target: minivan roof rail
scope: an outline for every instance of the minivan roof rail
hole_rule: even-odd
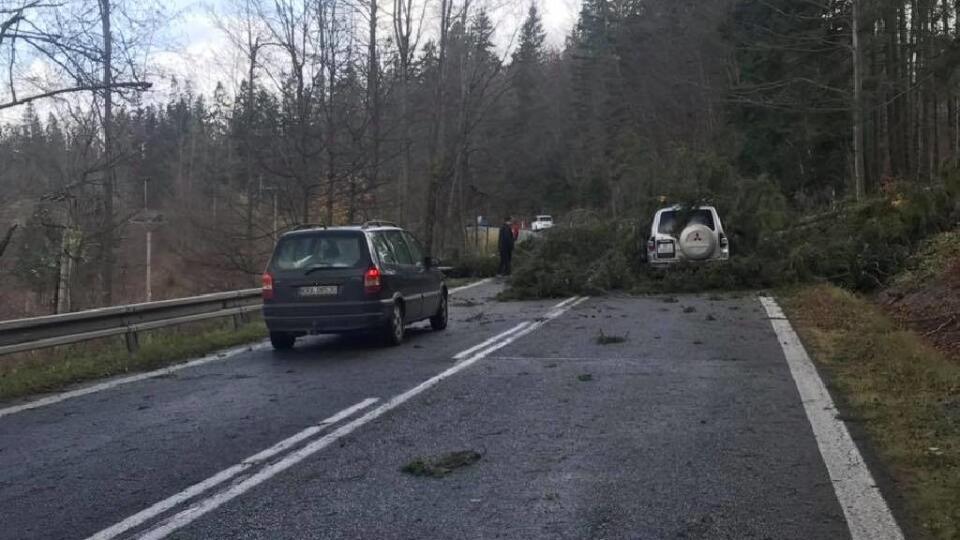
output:
[[[365,229],[367,228],[380,227],[399,227],[394,223],[389,221],[379,220],[371,220],[366,222],[361,226]]]
[[[296,231],[321,228],[324,229],[328,228],[325,224],[319,223],[321,224],[304,224],[296,225],[293,230]]]

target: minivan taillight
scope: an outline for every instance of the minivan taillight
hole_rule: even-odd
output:
[[[274,288],[273,277],[271,273],[267,272],[262,275],[262,298],[265,300],[272,300],[274,296]]]
[[[376,266],[372,266],[364,273],[364,289],[367,294],[375,294],[380,292],[382,288],[381,271]]]

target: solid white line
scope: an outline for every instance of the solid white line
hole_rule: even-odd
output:
[[[448,292],[451,294],[456,294],[491,282],[494,280],[491,278],[487,278],[476,282],[463,286],[452,289]]]
[[[501,339],[511,334],[519,331],[531,324],[528,320],[500,334],[496,335],[481,343],[459,353],[453,357],[456,360],[461,360]]]
[[[246,345],[217,353],[202,358],[152,371],[115,379],[43,398],[23,404],[0,409],[0,417],[57,403],[65,400],[90,394],[114,388],[118,386],[171,374],[178,371],[228,359],[244,352],[261,350],[265,348],[265,344]]]
[[[782,310],[773,298],[761,296],[760,301],[765,309],[780,342],[812,428],[838,500],[842,508],[853,540],[902,540],[904,536],[851,437],[845,424],[837,418],[838,412],[831,397],[810,358]]]
[[[57,403],[69,399],[87,395],[114,388],[119,386],[167,375],[182,370],[200,366],[217,361],[225,360],[243,352],[262,350],[266,348],[266,344],[258,344],[253,346],[247,345],[215,353],[210,356],[148,372],[116,379],[43,398],[23,404],[0,409],[0,417]],[[489,278],[465,286],[453,289],[449,293],[454,294],[491,282],[493,280]]]
[[[206,514],[293,466],[390,411],[448,378],[480,361],[491,353],[506,346],[563,314],[559,311],[556,315],[529,325],[523,330],[509,335],[503,340],[459,363],[415,387],[393,398],[362,416],[342,426],[330,433],[289,454],[279,461],[263,468],[255,474],[206,499],[200,501],[170,518],[141,536],[141,540],[159,540],[187,525]],[[574,298],[564,312],[587,300],[587,298]]]
[[[571,297],[555,305],[552,309],[559,309],[565,307],[566,305],[578,300],[578,297]]]
[[[182,491],[141,511],[118,523],[91,536],[88,540],[104,540],[111,539],[143,524],[182,503],[205,492],[282,453],[299,443],[315,435],[324,429],[379,401],[379,398],[368,398],[286,439],[267,449],[247,458],[238,464],[225,469],[205,480],[193,485]]]

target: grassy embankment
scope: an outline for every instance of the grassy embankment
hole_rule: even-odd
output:
[[[122,336],[66,346],[4,356],[0,356],[0,401],[38,393],[55,391],[75,383],[112,376],[155,369],[201,356],[227,348],[261,340],[266,336],[266,328],[258,318],[235,329],[231,319],[202,322],[141,333],[139,337],[140,349],[134,354],[128,353]]]
[[[960,362],[936,349],[920,335],[898,324],[870,300],[830,285],[803,287],[780,297],[784,308],[845,413],[844,421],[861,424],[869,438],[868,443],[895,482],[895,488],[902,500],[913,530],[926,537],[946,540],[960,538]]]

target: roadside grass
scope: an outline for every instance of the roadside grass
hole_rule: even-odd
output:
[[[960,539],[960,363],[946,357],[913,332],[899,327],[868,301],[836,287],[820,285],[789,291],[782,297],[784,308],[814,359],[829,380],[832,391],[846,411],[846,420],[862,424],[877,455],[898,486],[914,530],[927,538]]]
[[[147,371],[199,357],[226,348],[258,341],[266,337],[267,332],[259,316],[235,329],[230,319],[207,321],[139,333],[139,351],[134,354],[128,353],[122,336],[0,357],[0,400],[7,400],[38,393],[56,391],[74,383],[135,372]]]

